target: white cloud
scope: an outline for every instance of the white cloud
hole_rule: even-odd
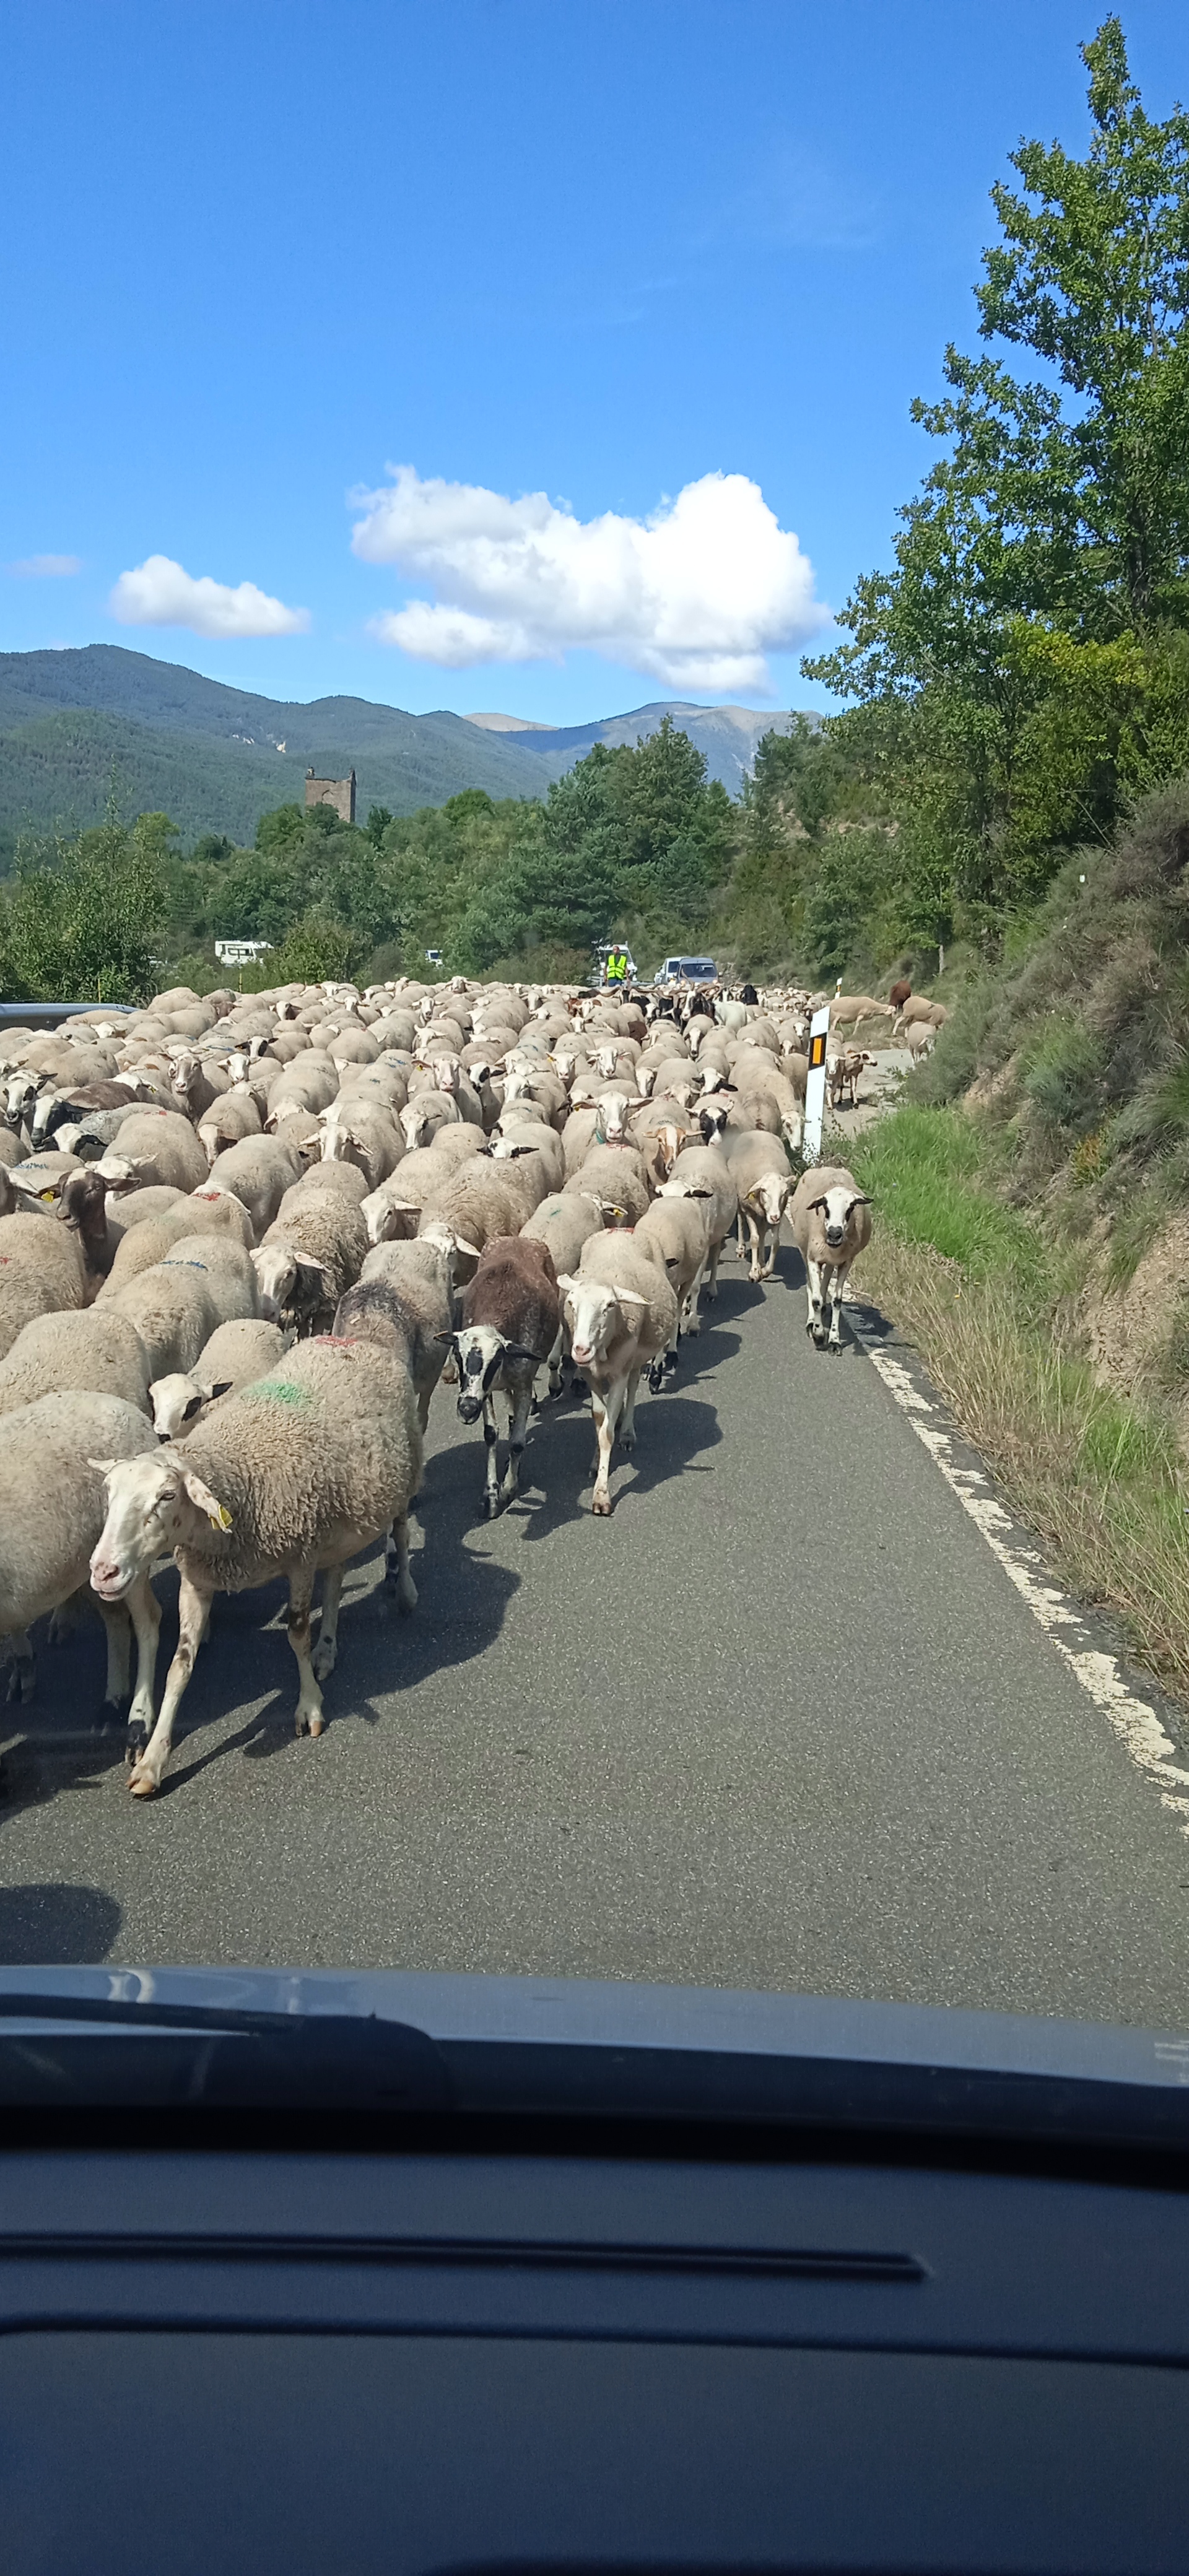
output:
[[[310,619],[306,609],[290,608],[246,580],[235,587],[207,577],[192,578],[180,564],[158,553],[136,568],[122,573],[110,594],[109,606],[116,620],[129,625],[182,625],[203,636],[221,639],[295,634],[308,630]]]
[[[82,559],[72,554],[40,554],[13,562],[7,568],[11,575],[24,578],[59,578],[77,575],[82,569]]]
[[[586,523],[541,492],[514,499],[483,488],[421,478],[411,466],[397,466],[390,486],[351,495],[364,514],[353,529],[353,550],[365,561],[395,565],[406,578],[426,580],[437,594],[376,618],[371,631],[411,655],[452,669],[478,663],[560,659],[568,648],[584,647],[680,688],[763,689],[767,683],[766,653],[795,646],[827,624],[829,613],[814,597],[813,570],[794,533],[782,530],[756,482],[740,474],[711,473],[688,485],[643,521],[609,512]]]

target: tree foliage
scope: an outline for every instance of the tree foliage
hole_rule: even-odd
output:
[[[900,518],[892,570],[863,577],[841,615],[850,640],[805,668],[854,703],[828,730],[911,831],[919,882],[933,886],[932,908],[985,930],[1039,895],[1072,843],[1108,834],[1127,796],[1189,766],[1189,721],[1183,687],[1189,608],[1189,119],[1179,107],[1163,123],[1148,117],[1131,77],[1121,23],[1112,15],[1084,48],[1091,133],[1084,159],[1053,145],[1024,141],[1010,158],[1018,183],[992,190],[1001,237],[986,253],[976,295],[982,339],[1023,353],[1035,372],[1018,378],[996,350],[977,357],[946,351],[944,398],[913,405],[913,417],[943,451]]]

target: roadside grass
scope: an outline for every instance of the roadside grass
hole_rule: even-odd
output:
[[[855,1143],[851,1167],[874,1203],[873,1239],[856,1276],[857,1295],[870,1298],[914,1342],[959,1425],[984,1457],[1014,1509],[1037,1532],[1056,1570],[1076,1594],[1117,1614],[1138,1657],[1176,1692],[1189,1699],[1189,1483],[1172,1423],[1157,1406],[1123,1400],[1100,1386],[1067,1337],[1060,1310],[1068,1287],[1060,1249],[1039,1226],[995,1196],[1003,1146],[960,1110],[909,1108],[894,1112]]]

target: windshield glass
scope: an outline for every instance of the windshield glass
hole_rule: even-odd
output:
[[[0,1964],[432,1970],[724,1988],[1179,2027],[1189,1983],[1189,905],[1189,456],[1184,435],[1189,219],[1181,13],[1032,14],[1018,44],[987,45],[988,12],[846,11],[653,7],[306,10],[167,9],[18,12],[0,186],[9,263],[0,662]]]

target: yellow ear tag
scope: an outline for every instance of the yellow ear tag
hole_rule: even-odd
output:
[[[38,1195],[43,1203],[50,1204],[54,1202],[56,1195],[56,1191],[52,1188],[43,1191]]]
[[[214,1517],[216,1525],[225,1531],[230,1531],[233,1525],[232,1516],[225,1506],[219,1505]]]

